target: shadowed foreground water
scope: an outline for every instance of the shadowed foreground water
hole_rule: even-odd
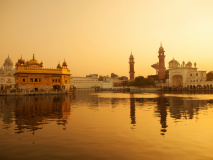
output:
[[[89,160],[103,159],[139,160],[143,159],[150,160],[163,160],[167,159],[172,160],[187,159],[200,160],[213,159],[213,94],[166,94],[144,93],[131,94],[129,93],[97,93],[89,91],[79,91],[71,95],[34,96],[0,97],[0,158],[4,160],[10,159],[33,160],[39,159],[43,160],[71,159],[75,160],[82,159]]]

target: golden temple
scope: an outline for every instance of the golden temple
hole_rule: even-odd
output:
[[[15,79],[16,86],[18,90],[37,91],[64,90],[69,90],[70,86],[70,71],[67,67],[67,64],[64,59],[62,66],[58,63],[57,68],[53,69],[43,68],[43,63],[36,60],[34,55],[33,53],[33,58],[30,60],[25,62],[21,57],[16,64]]]

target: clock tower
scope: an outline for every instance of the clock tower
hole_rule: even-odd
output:
[[[158,52],[160,54],[158,55],[159,61],[159,70],[158,74],[159,76],[159,80],[165,79],[165,69],[166,71],[165,64],[165,57],[164,52],[165,52],[163,47],[162,46],[162,42]]]
[[[130,81],[133,81],[134,79],[134,73],[135,75],[134,66],[135,61],[134,63],[134,58],[132,54],[132,52],[129,58],[129,62],[130,70],[129,72],[130,76]]]

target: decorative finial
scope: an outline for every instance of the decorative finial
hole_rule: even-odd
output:
[[[35,58],[34,57],[34,53],[33,56],[33,61]]]

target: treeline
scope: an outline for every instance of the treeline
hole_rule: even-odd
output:
[[[140,76],[136,77],[134,81],[130,82],[130,84],[128,85],[134,86],[143,87],[147,87],[154,86],[154,81],[150,78],[144,78],[143,76]]]

